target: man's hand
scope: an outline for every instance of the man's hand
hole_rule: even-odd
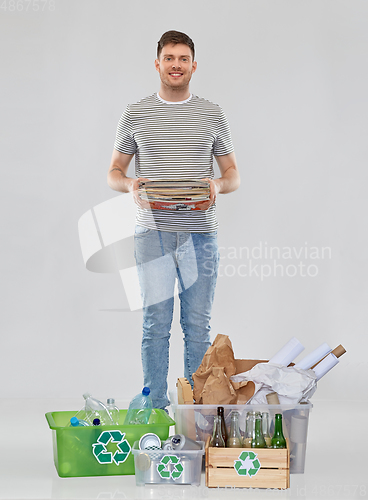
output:
[[[206,210],[215,203],[217,195],[219,192],[220,188],[216,180],[211,179],[207,178],[205,178],[200,180],[205,181],[209,183],[210,187],[210,196],[209,200],[204,201],[195,205],[201,210]]]
[[[202,210],[206,210],[215,203],[216,198],[218,193],[229,193],[234,191],[240,186],[240,177],[237,166],[235,155],[234,153],[215,157],[221,173],[221,177],[216,179],[202,179],[210,183],[210,199],[196,206]]]
[[[141,182],[145,182],[149,181],[149,179],[143,178],[136,178],[138,179],[133,179],[133,180],[129,187],[129,191],[132,195],[135,202],[140,208],[150,209],[150,205],[148,201],[141,199],[138,192],[139,185]]]

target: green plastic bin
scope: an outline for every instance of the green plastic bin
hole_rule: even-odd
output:
[[[139,440],[145,433],[156,433],[162,441],[167,439],[169,435],[169,427],[175,424],[174,420],[170,418],[164,410],[153,409],[148,425],[123,425],[127,410],[119,410],[119,425],[78,427],[67,426],[70,420],[78,412],[74,411],[50,412],[45,415],[49,425],[52,430],[54,461],[59,477],[107,476],[112,475],[134,475],[134,459],[131,450],[135,441]]]

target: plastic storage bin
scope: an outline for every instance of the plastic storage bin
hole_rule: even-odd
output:
[[[232,409],[240,412],[239,419],[240,430],[243,436],[245,429],[245,422],[247,411],[268,411],[270,415],[271,432],[273,432],[273,418],[276,412],[283,414],[283,427],[285,437],[289,439],[290,455],[290,473],[304,473],[307,439],[307,433],[309,421],[309,413],[313,406],[310,402],[293,405],[255,405],[223,405],[226,423],[230,427],[230,416]],[[217,405],[177,404],[177,393],[170,393],[171,405],[174,413],[175,425],[175,432],[183,434],[194,440],[205,441],[212,433],[214,417],[217,413]]]
[[[155,433],[163,440],[167,439],[169,434],[169,427],[175,423],[163,410],[154,409],[147,425],[123,425],[127,410],[119,410],[119,425],[78,427],[65,427],[77,411],[50,412],[45,415],[49,425],[52,430],[54,461],[59,477],[101,476],[134,474],[134,459],[131,452],[134,442],[139,440],[141,436],[149,432]]]
[[[135,442],[132,451],[134,456],[136,485],[141,486],[148,484],[159,484],[163,485],[174,484],[182,485],[187,484],[199,486],[201,481],[202,458],[205,452],[204,443],[201,443],[202,448],[198,450],[139,450],[139,442]]]

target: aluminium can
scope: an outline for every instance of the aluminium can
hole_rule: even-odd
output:
[[[156,434],[152,433],[147,433],[140,438],[139,445],[139,449],[142,450],[161,449],[161,441],[159,437]]]
[[[169,439],[168,439],[163,443],[162,448],[164,450],[173,450],[171,439],[170,437]]]
[[[173,436],[172,435],[171,442],[172,448],[174,451],[185,450],[200,450],[202,447],[201,443],[195,441],[189,438],[182,434],[177,434]]]

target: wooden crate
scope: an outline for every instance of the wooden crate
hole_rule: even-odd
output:
[[[289,446],[285,449],[221,448],[214,448],[209,446],[209,439],[207,439],[205,451],[206,483],[206,487],[232,487],[285,489],[290,487],[290,472],[289,465],[290,461]],[[252,469],[247,468],[252,462]],[[252,452],[257,457],[253,457]],[[240,457],[245,460],[240,460]]]

